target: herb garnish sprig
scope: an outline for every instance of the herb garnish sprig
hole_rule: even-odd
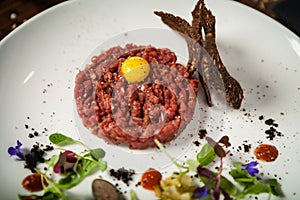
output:
[[[24,199],[28,198],[46,200],[52,200],[59,199],[68,200],[68,197],[64,194],[64,190],[69,189],[77,185],[86,177],[92,174],[98,170],[105,171],[107,167],[106,161],[102,160],[105,155],[105,151],[100,148],[93,149],[89,149],[85,144],[78,140],[71,138],[60,133],[55,133],[48,136],[51,143],[58,146],[58,148],[64,151],[54,155],[44,162],[49,166],[45,172],[40,171],[39,169],[35,169],[36,173],[40,174],[43,180],[45,180],[47,184],[42,181],[43,189],[43,194],[41,195],[36,194],[22,195],[18,195],[19,199]],[[65,146],[76,143],[83,145],[85,149],[83,152],[77,154],[70,150],[64,149]],[[21,143],[19,140],[16,147],[10,147],[7,152],[11,155],[15,155],[21,158],[20,154],[21,152]],[[51,167],[53,170],[53,172],[60,175],[59,179],[55,181],[47,175]]]
[[[279,196],[281,195],[280,187],[276,179],[262,180],[256,176],[259,172],[257,168],[258,162],[254,161],[245,164],[238,162],[233,163],[233,167],[230,171],[229,174],[234,182],[231,181],[223,175],[224,158],[231,152],[226,148],[231,146],[228,136],[223,136],[219,141],[215,141],[206,135],[206,140],[207,142],[196,155],[196,159],[189,159],[186,161],[186,165],[178,163],[172,156],[168,154],[165,148],[157,141],[155,141],[160,150],[166,153],[167,155],[178,168],[181,176],[191,172],[196,173],[200,181],[200,185],[194,190],[193,199],[202,200],[208,200],[212,199],[217,200],[221,198],[222,195],[224,200],[235,199],[239,200],[249,195],[257,195],[263,193],[269,194],[269,199],[271,199],[272,195]],[[208,168],[216,159],[219,159],[219,165],[216,172]],[[183,172],[182,169],[186,169]]]

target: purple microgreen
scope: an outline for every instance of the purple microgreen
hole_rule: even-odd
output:
[[[213,147],[218,143],[211,138],[212,137],[207,136],[205,138],[208,143],[211,147]]]
[[[222,143],[223,144],[227,147],[230,147],[231,145],[231,143],[229,141],[229,137],[227,136],[223,136],[218,142],[218,143]]]
[[[214,178],[213,174],[209,169],[199,166],[197,168],[198,175],[206,178],[210,179]]]
[[[225,156],[221,157],[220,155],[220,164],[217,176],[216,177],[216,186],[214,190],[213,194],[215,198],[215,199],[219,199],[220,195],[221,180],[223,168],[223,157],[225,157]],[[224,154],[226,155],[226,153]]]
[[[220,198],[220,187],[216,187],[213,192],[213,195],[215,200],[219,200]]]
[[[256,176],[259,172],[259,170],[255,167],[259,164],[258,163],[257,161],[253,161],[247,164],[242,164],[243,169],[242,167],[242,169],[247,171],[249,175],[254,176]]]
[[[8,150],[9,155],[12,156],[17,156],[20,160],[24,160],[24,155],[21,151],[21,148],[22,144],[18,139],[17,142],[17,146],[13,147],[9,147]]]
[[[61,153],[60,154],[59,158],[57,162],[54,166],[53,169],[55,173],[67,174],[66,173],[67,171],[73,168],[73,167],[77,161],[76,154],[74,152],[67,150],[65,152]]]
[[[226,153],[224,149],[223,150],[223,146],[222,148],[219,144],[217,144],[214,146],[214,150],[217,156],[221,158],[225,157],[226,155]]]
[[[220,144],[220,143],[225,145],[226,147],[232,145],[229,143],[229,139],[228,136],[223,136],[220,140],[219,142],[214,141],[213,139],[207,136],[206,135],[206,139],[209,145],[214,148],[215,153],[218,157],[222,157],[221,158],[226,156],[227,154],[223,147]]]

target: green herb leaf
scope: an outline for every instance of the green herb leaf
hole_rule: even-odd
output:
[[[80,163],[79,163],[77,167],[77,171],[80,176],[81,178],[82,176],[82,178],[87,176],[95,172],[97,168],[98,164],[96,163],[98,162],[92,159],[89,159],[92,157],[86,157],[86,156],[82,158]]]
[[[246,195],[255,194],[268,193],[272,192],[269,190],[271,190],[269,186],[260,182],[256,182],[256,183],[247,187],[245,187],[243,191],[238,195],[238,199],[240,199],[246,196]]]
[[[31,199],[46,200],[58,200],[62,198],[63,197],[59,196],[61,195],[54,192],[48,191],[46,192],[42,195],[30,194],[32,195],[20,195],[19,193],[18,198],[18,199],[22,200],[23,199]],[[67,198],[65,198],[63,199],[67,200]]]
[[[95,160],[93,156],[89,153],[82,157],[83,160],[88,160],[92,162],[96,165],[98,166],[101,171],[105,171],[107,168],[107,162],[100,159],[99,160]]]
[[[104,158],[105,154],[105,151],[103,149],[99,148],[95,149],[91,149],[90,152],[91,156],[96,160],[100,160],[100,159]]]
[[[205,144],[202,148],[200,152],[197,155],[197,161],[199,162],[200,166],[204,166],[203,167],[208,165],[215,159],[216,155],[214,151],[214,149],[211,145],[207,144]]]
[[[197,172],[197,167],[199,166],[199,162],[195,160],[191,159],[188,159],[186,162],[189,168],[189,171],[196,172]]]
[[[212,171],[206,168],[202,168],[200,165],[197,169],[198,169],[198,174],[202,182],[206,185],[211,185],[212,183],[212,188],[215,189],[216,185],[215,178],[217,177],[218,173]],[[236,195],[238,191],[237,187],[230,181],[225,177],[223,176],[221,176],[220,183],[221,188],[227,193],[230,195]]]
[[[62,146],[73,143],[77,142],[77,141],[71,138],[60,133],[53,133],[55,134],[51,134],[49,137],[49,140],[54,144],[61,146]]]
[[[223,176],[221,176],[220,184],[221,188],[225,190],[229,195],[236,195],[238,192],[238,190],[236,186],[230,181],[225,177]],[[206,185],[208,185],[212,183],[213,179],[204,177],[202,176],[200,176],[201,181]],[[218,173],[212,172],[213,173],[213,177],[216,177]],[[215,184],[214,183],[213,188],[215,188]]]
[[[59,179],[58,183],[55,184],[55,186],[61,189],[69,189],[75,186],[81,182],[82,178],[78,176],[79,175],[72,171],[70,172],[68,172],[65,177],[64,177],[60,179]]]
[[[276,179],[271,179],[268,181],[272,194],[276,196],[280,196],[281,194],[280,188],[278,183]]]
[[[130,200],[137,200],[136,194],[134,190],[131,189],[130,192]]]
[[[242,164],[244,163],[238,162],[234,162],[233,164],[236,169],[238,170],[242,170]]]
[[[221,176],[221,179],[220,184],[221,188],[225,190],[229,195],[236,195],[238,191],[237,187],[230,181],[225,177],[223,176]]]
[[[45,161],[45,163],[52,167],[54,167],[54,166],[57,162],[59,159],[60,155],[58,154],[53,155],[52,157]]]
[[[208,196],[204,198],[201,198],[201,200],[211,200],[213,199],[209,196]]]
[[[61,195],[57,193],[53,192],[49,190],[50,191],[45,192],[42,197],[42,200],[56,200],[57,198],[57,200],[61,198]],[[66,198],[65,198],[63,199],[68,199]]]
[[[242,163],[238,162],[236,162],[235,164],[234,162],[235,169],[233,169],[230,171],[230,175],[232,176],[235,181],[243,185],[248,186],[254,184],[257,180],[256,178],[250,175],[249,174],[248,172],[242,169]]]

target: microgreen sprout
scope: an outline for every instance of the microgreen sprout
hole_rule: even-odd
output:
[[[158,148],[172,161],[174,165],[178,168],[179,172],[180,175],[185,174],[189,172],[189,167],[183,165],[178,163],[175,158],[170,155],[166,150],[162,144],[156,139],[154,139],[154,141]],[[184,169],[184,171],[181,170]]]
[[[48,166],[46,172],[41,172],[38,168],[34,168],[35,172],[40,174],[43,178],[46,181],[47,185],[43,184],[43,194],[41,195],[36,194],[22,195],[18,195],[19,199],[59,199],[68,200],[68,197],[64,194],[64,190],[69,189],[77,185],[86,177],[90,175],[98,170],[105,171],[107,167],[107,163],[101,159],[103,159],[105,155],[105,151],[101,148],[93,149],[88,149],[86,145],[80,141],[71,138],[67,136],[60,133],[55,133],[49,136],[50,142],[56,145],[60,148],[67,145],[76,143],[83,145],[86,149],[80,153],[76,153],[70,150],[64,149],[64,151],[54,155],[45,161]],[[22,145],[20,141],[17,141],[17,146],[8,148],[8,152],[11,156],[14,155],[18,156],[20,159],[25,158],[20,149]],[[55,173],[59,174],[60,177],[55,181],[47,175],[50,169]]]
[[[211,138],[206,136],[207,144],[213,149],[215,154],[219,157],[219,166],[217,172],[213,172],[204,167],[209,165],[209,162],[203,162],[203,160],[208,160],[212,162],[214,156],[211,150],[205,144],[202,149],[197,156],[197,160],[199,161],[199,165],[197,169],[199,176],[201,180],[208,188],[208,194],[214,199],[220,199],[220,196],[223,195],[224,199],[233,199],[231,198],[241,199],[248,195],[252,194],[269,193],[270,199],[272,194],[278,196],[280,195],[280,191],[278,183],[276,179],[271,179],[266,183],[260,180],[255,177],[259,172],[257,168],[258,163],[257,161],[253,161],[247,164],[244,164],[240,162],[234,162],[234,168],[229,172],[235,182],[234,184],[222,175],[223,165],[224,159],[229,153],[229,151],[225,149],[231,145],[228,136],[223,136],[220,140],[216,142]],[[235,184],[238,184],[244,186],[240,192]],[[205,163],[205,166],[201,166],[201,164]],[[206,151],[206,154],[202,153]]]
[[[216,200],[223,199],[227,200],[232,199],[241,199],[249,195],[265,193],[269,194],[270,199],[272,195],[279,196],[281,195],[279,185],[276,179],[264,180],[258,179],[256,176],[259,172],[257,168],[258,162],[254,161],[245,164],[240,162],[233,163],[233,167],[229,173],[234,182],[231,181],[223,175],[223,167],[225,158],[230,152],[227,148],[231,146],[228,136],[224,136],[217,141],[207,136],[206,137],[207,144],[203,145],[201,149],[196,156],[196,160],[188,159],[185,165],[179,163],[170,155],[159,141],[155,140],[155,142],[159,149],[165,153],[179,169],[178,176],[184,176],[190,172],[196,172],[201,182],[200,186],[196,187],[194,190],[192,199],[200,200],[212,199]],[[209,169],[211,163],[216,162],[218,157],[219,165],[216,172]],[[187,169],[184,171],[181,169]]]
[[[78,159],[76,158],[76,154],[73,152],[69,150],[67,150],[62,153],[61,152],[58,160],[54,166],[53,169],[54,172],[57,173],[66,174],[66,172],[70,169],[72,169],[75,164],[76,163]]]
[[[59,146],[63,146],[74,143],[78,143],[85,147],[87,146],[82,142],[78,140],[76,140],[60,133],[54,133],[49,136],[49,140],[54,144]]]

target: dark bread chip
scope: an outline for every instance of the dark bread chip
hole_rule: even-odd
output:
[[[192,37],[191,33],[192,33],[190,24],[185,20],[181,18],[178,16],[174,16],[173,14],[165,13],[161,11],[155,11],[154,13],[159,16],[161,17],[162,21],[166,24],[172,29],[178,32],[183,34],[185,36]]]
[[[192,25],[183,19],[179,17],[169,13],[155,11],[154,13],[161,17],[162,21],[172,29],[178,32],[186,39],[189,53],[189,60],[187,64],[188,71],[190,72],[190,76],[198,69],[200,81],[204,89],[208,105],[211,106],[213,105],[211,98],[210,88],[213,88],[220,93],[225,93],[226,102],[230,106],[236,109],[240,108],[243,98],[243,91],[238,81],[231,76],[222,62],[216,45],[215,24],[215,18],[211,11],[207,9],[204,3],[204,0],[199,0],[195,6],[194,10],[192,12]]]

